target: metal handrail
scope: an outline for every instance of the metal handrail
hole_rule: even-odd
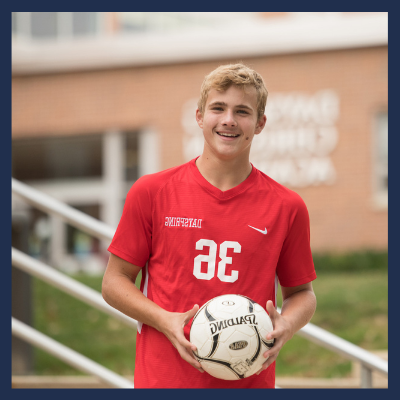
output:
[[[62,219],[97,238],[107,240],[111,240],[115,231],[106,224],[75,209],[45,194],[40,192],[17,180],[12,177],[12,192],[43,211],[57,215]],[[388,362],[361,348],[329,332],[310,323],[309,323],[296,333],[310,340],[351,360],[360,362],[363,368],[362,375],[363,378],[362,387],[371,387],[371,370],[375,370],[388,376]]]
[[[57,357],[70,365],[83,372],[96,376],[105,382],[116,388],[134,388],[134,384],[130,381],[124,378],[95,362],[49,337],[23,323],[20,321],[12,317],[12,331],[13,335],[38,347]]]
[[[98,291],[94,290],[62,273],[48,266],[42,262],[33,258],[14,248],[12,248],[12,264],[25,272],[38,278],[77,298],[98,309],[116,318],[127,325],[132,328],[137,328],[137,321],[120,312],[106,303],[102,296]]]
[[[110,315],[118,319],[130,327],[137,328],[137,321],[120,312],[107,304],[100,293],[56,270],[12,247],[12,265],[31,275],[35,276],[40,279]],[[133,384],[125,379],[87,358],[74,351],[12,317],[12,333],[22,339],[45,350],[61,359],[80,370],[97,376],[104,381],[116,387],[123,388],[133,388]],[[280,389],[279,385],[274,388]]]
[[[56,215],[65,221],[87,233],[99,239],[110,241],[113,237],[115,230],[110,227],[106,224],[57,200],[52,197],[33,188],[13,178],[12,179],[12,192],[42,211]]]
[[[372,353],[325,330],[311,323],[309,323],[298,331],[297,334],[313,342],[337,353],[338,353],[347,358],[359,362],[366,367],[373,369],[387,376],[388,376],[388,362]]]

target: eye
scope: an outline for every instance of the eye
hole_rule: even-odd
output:
[[[245,110],[238,110],[238,113],[247,114],[249,114],[249,112]]]

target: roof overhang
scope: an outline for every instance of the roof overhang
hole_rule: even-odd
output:
[[[388,13],[364,13],[340,16],[335,18],[295,18],[267,19],[260,23],[245,23],[226,27],[174,32],[175,33],[119,34],[112,36],[102,36],[91,38],[47,42],[12,40],[12,74],[52,73],[83,70],[89,70],[203,61],[207,60],[241,58],[302,52],[334,50],[388,45]]]

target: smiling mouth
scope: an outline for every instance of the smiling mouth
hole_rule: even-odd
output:
[[[219,136],[233,138],[235,138],[240,136],[239,134],[229,133],[220,132],[216,132]]]

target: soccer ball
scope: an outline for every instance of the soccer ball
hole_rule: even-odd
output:
[[[262,354],[274,345],[274,340],[267,340],[266,335],[274,329],[270,318],[266,311],[258,304],[249,298],[241,295],[228,294],[216,297],[210,300],[200,308],[194,317],[190,331],[190,340],[198,349],[193,353],[206,372],[217,378],[227,380],[239,380],[250,376],[259,371],[262,365],[266,360]]]

